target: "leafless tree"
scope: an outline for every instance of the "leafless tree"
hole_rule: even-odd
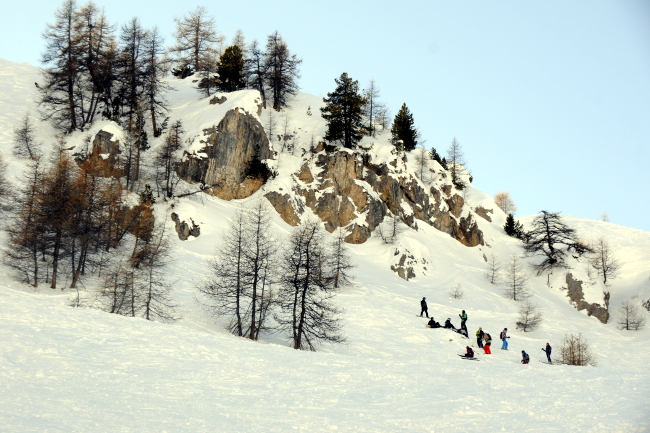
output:
[[[504,294],[510,299],[517,301],[522,300],[530,296],[527,286],[528,286],[528,278],[524,270],[520,258],[514,253],[505,269],[503,283],[505,286]]]
[[[608,212],[607,213],[606,211],[601,214],[601,220],[605,222],[610,222],[610,218]]]
[[[645,314],[641,311],[634,301],[630,300],[627,300],[622,302],[621,306],[618,311],[617,322],[620,328],[624,330],[639,330],[645,325],[646,321]]]
[[[567,268],[566,260],[567,252],[573,250],[579,254],[591,251],[589,247],[579,240],[574,229],[568,226],[563,222],[559,213],[554,213],[542,210],[535,218],[531,224],[530,229],[526,234],[526,241],[523,246],[525,254],[529,256],[541,255],[543,258],[542,262],[533,266],[536,270],[538,276],[546,271],[550,271],[557,268]]]
[[[597,364],[595,357],[591,352],[588,342],[581,332],[577,334],[566,334],[562,341],[562,345],[560,349],[560,362],[567,365],[571,365],[584,366],[589,365],[596,366]]]
[[[386,217],[384,221],[377,226],[377,231],[380,237],[385,244],[394,244],[398,239],[400,235],[404,229],[404,223],[398,215],[391,213]]]
[[[376,136],[376,127],[375,125],[377,116],[380,111],[385,108],[385,104],[379,101],[380,95],[380,90],[374,78],[372,78],[369,83],[368,87],[362,92],[367,101],[364,114],[368,122],[368,125],[366,129],[367,135],[374,137]]]
[[[231,220],[230,225],[222,239],[215,256],[209,263],[211,274],[206,280],[199,284],[198,289],[203,296],[200,302],[209,313],[219,317],[225,317],[229,320],[228,328],[231,333],[240,336],[244,336],[244,320],[250,311],[250,303],[247,293],[246,274],[247,270],[245,253],[249,248],[251,240],[247,231],[245,210],[239,209]]]
[[[244,253],[247,271],[246,282],[250,299],[250,322],[248,334],[250,339],[256,340],[259,336],[260,332],[265,326],[264,320],[267,316],[268,304],[272,299],[268,292],[275,272],[274,260],[277,250],[277,242],[271,233],[271,213],[267,199],[260,198],[255,202],[248,213],[246,222],[250,235],[251,240],[249,246]]]
[[[495,254],[491,254],[491,255],[487,262],[487,267],[486,271],[484,275],[487,280],[492,284],[499,284],[501,279],[501,275],[502,265],[498,262],[498,258]]]
[[[327,254],[323,242],[324,233],[320,221],[309,221],[302,224],[292,232],[282,262],[282,282],[279,297],[280,311],[274,316],[280,329],[287,333],[291,340],[293,348],[315,350],[315,346],[323,342],[342,343],[346,340],[342,333],[342,326],[340,316],[343,311],[332,302],[337,291],[334,287],[331,268],[327,259]]]
[[[517,211],[517,207],[514,202],[511,198],[510,193],[505,191],[499,191],[494,197],[495,204],[506,214],[510,214],[514,215]]]
[[[518,312],[518,320],[516,324],[518,329],[521,329],[525,332],[533,331],[540,325],[544,317],[538,307],[529,301],[524,301],[521,305]]]
[[[158,190],[162,190],[165,198],[172,198],[174,194],[174,189],[180,180],[175,170],[176,166],[180,161],[181,156],[180,151],[182,143],[182,135],[184,132],[181,121],[179,120],[173,123],[161,146],[156,150],[155,165],[155,177]]]
[[[355,267],[352,263],[345,240],[345,231],[340,227],[335,233],[335,237],[330,248],[331,252],[328,258],[328,266],[332,269],[333,275],[333,284],[335,289],[350,286],[354,278],[349,272]]]
[[[593,251],[589,256],[589,261],[591,265],[603,279],[603,282],[607,287],[608,283],[608,279],[611,280],[615,278],[621,266],[608,242],[605,238],[600,237],[590,246]]]
[[[462,299],[464,296],[464,291],[461,283],[457,283],[457,284],[453,286],[449,292],[449,296],[454,299]]]
[[[239,29],[237,29],[231,45],[239,47],[241,51],[243,56],[246,57],[248,53],[248,45],[245,40],[245,36],[243,30]]]
[[[224,37],[218,34],[216,28],[216,22],[215,18],[209,15],[206,8],[199,6],[187,15],[180,18],[173,18],[176,25],[176,31],[174,35],[176,39],[176,43],[170,50],[176,57],[181,67],[189,66],[196,72],[203,70],[207,55],[214,51],[215,45],[223,42]]]
[[[247,75],[247,82],[250,87],[259,91],[262,99],[262,105],[265,110],[267,107],[267,94],[266,90],[267,66],[264,61],[266,54],[259,46],[257,40],[254,40],[249,47],[248,54],[245,59],[245,68]]]
[[[420,143],[421,147],[417,148],[413,153],[415,154],[416,172],[418,176],[423,183],[428,185],[433,181],[432,174],[429,165],[431,162],[430,154],[423,146],[424,143]]]
[[[264,63],[266,72],[266,78],[268,86],[273,103],[273,109],[279,111],[284,107],[288,106],[289,99],[297,93],[299,88],[297,81],[299,77],[299,67],[302,62],[295,54],[291,54],[286,43],[277,31],[268,36]]]
[[[169,265],[171,245],[169,237],[165,232],[165,222],[156,223],[151,237],[146,245],[140,261],[140,274],[137,288],[141,305],[138,309],[139,315],[147,320],[158,321],[168,323],[176,321],[179,317],[175,314],[177,306],[172,296],[172,287],[168,280],[165,268]]]
[[[15,156],[26,157],[33,160],[40,154],[40,144],[36,142],[34,126],[30,118],[29,113],[26,113],[21,122],[20,126],[14,129],[14,143],[13,152]]]
[[[465,185],[460,179],[459,174],[459,169],[466,164],[464,153],[460,144],[454,137],[450,146],[447,151],[447,162],[451,172],[451,179],[453,184],[459,189],[463,189]]]
[[[375,134],[380,127],[380,132],[387,131],[391,129],[392,116],[389,108],[385,106],[378,109],[374,119],[375,125]]]

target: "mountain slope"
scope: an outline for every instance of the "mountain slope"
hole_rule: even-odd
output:
[[[515,332],[518,304],[503,297],[501,287],[490,285],[483,276],[486,255],[497,254],[504,263],[511,254],[520,253],[518,242],[502,233],[505,217],[489,196],[469,186],[464,198],[470,208],[493,208],[492,221],[476,219],[487,244],[470,248],[425,223],[405,231],[396,245],[385,245],[375,236],[360,245],[350,245],[357,283],[337,296],[345,311],[346,345],[320,347],[317,353],[290,350],[282,334],[265,335],[262,342],[251,342],[228,334],[219,323],[197,307],[195,284],[206,275],[207,265],[233,212],[272,189],[291,188],[290,176],[301,168],[302,157],[279,152],[278,177],[249,199],[228,202],[202,194],[175,201],[173,211],[201,225],[201,235],[183,242],[174,237],[175,248],[169,271],[182,320],[172,326],[66,306],[76,292],[41,289],[36,292],[4,275],[0,277],[0,420],[3,431],[191,432],[260,430],[265,431],[468,431],[647,431],[650,402],[650,368],[642,355],[650,341],[650,330],[619,332],[613,320],[605,325],[572,307],[561,289],[565,272],[554,272],[547,287],[546,276],[530,278],[533,301],[543,308],[545,320],[534,333]],[[606,236],[624,264],[612,287],[611,311],[634,294],[650,299],[650,233],[568,216],[564,219],[586,239]],[[4,61],[0,63],[0,113],[0,151],[11,164],[10,177],[19,174],[25,162],[10,156],[12,129],[26,110],[34,112],[32,83],[38,76],[37,69]],[[425,321],[417,316],[421,297],[426,296],[430,312],[439,322],[448,317],[457,325],[461,309],[468,311],[470,336],[480,326],[495,338],[507,326],[511,335],[509,351],[501,351],[497,338],[492,355],[478,354],[479,362],[458,359],[467,344],[477,345],[449,331],[425,329]],[[211,105],[196,92],[191,81],[173,81],[176,91],[170,93],[171,121],[182,119],[195,147],[203,129],[217,124],[228,107]],[[537,362],[547,340],[557,353],[566,332],[583,332],[598,360],[598,367],[551,366]],[[318,116],[319,97],[301,94],[287,114],[304,138],[322,135],[322,120]],[[406,282],[389,269],[398,251],[407,251],[419,260],[414,278]],[[574,276],[585,281],[585,295],[590,302],[600,302],[602,289],[598,280],[587,277],[584,259],[572,262]],[[255,116],[254,95],[246,91],[228,96],[226,104],[241,105]],[[274,213],[273,229],[281,244],[292,228]],[[83,136],[114,125],[100,121],[87,132],[72,134],[68,142],[80,145]],[[461,283],[466,293],[463,300],[452,300],[447,293],[454,284]],[[42,142],[51,142],[51,127],[38,123],[38,134]],[[158,203],[156,213],[172,227],[167,203]],[[519,364],[521,349],[532,355],[530,365]],[[374,141],[379,153],[388,145],[385,137]],[[266,109],[259,115],[263,125],[270,115]],[[91,290],[97,282],[91,278],[83,283]],[[315,114],[308,117],[305,105]]]

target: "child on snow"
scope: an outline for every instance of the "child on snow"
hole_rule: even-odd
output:
[[[445,328],[450,329],[455,329],[453,330],[457,329],[451,324],[450,319],[449,317],[445,322],[444,327]]]
[[[523,349],[522,351],[522,359],[521,363],[524,364],[528,364],[529,362],[529,356]]]
[[[462,310],[462,313],[458,315],[461,319],[461,327],[466,324],[467,318],[467,313],[466,315],[465,310]]]
[[[468,358],[472,358],[474,357],[474,353],[472,349],[468,346],[466,346],[466,354],[464,356]]]

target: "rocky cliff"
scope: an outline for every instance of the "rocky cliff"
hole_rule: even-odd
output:
[[[186,153],[182,161],[177,168],[178,175],[183,179],[189,182],[200,182],[205,184],[205,191],[225,200],[240,199],[248,197],[257,191],[264,183],[268,177],[268,169],[264,163],[265,160],[272,159],[273,155],[269,145],[269,141],[262,126],[257,118],[241,109],[235,108],[227,112],[216,128],[203,130],[205,147],[199,152],[190,154]]]
[[[419,223],[426,223],[448,234],[467,246],[483,245],[483,235],[475,221],[474,212],[465,206],[463,197],[441,175],[439,181],[427,185],[407,169],[405,155],[397,155],[390,161],[374,164],[371,155],[340,148],[326,149],[321,143],[304,162],[300,170],[292,175],[293,184],[292,191],[270,191],[264,195],[288,224],[297,225],[307,207],[325,222],[326,229],[331,232],[342,226],[349,232],[346,241],[352,243],[364,243],[388,214],[397,216],[411,228],[417,229]],[[428,172],[442,171],[438,165]]]

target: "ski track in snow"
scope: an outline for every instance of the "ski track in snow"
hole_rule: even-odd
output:
[[[227,202],[205,196],[202,200],[182,200],[173,207],[183,220],[191,217],[201,228],[201,237],[176,244],[170,271],[182,319],[173,326],[66,306],[75,291],[41,288],[37,291],[14,281],[3,267],[0,279],[0,432],[170,432],[311,431],[390,432],[413,431],[640,432],[650,430],[650,368],[643,356],[650,341],[650,329],[627,333],[617,329],[614,319],[605,325],[570,306],[563,290],[564,271],[552,275],[549,288],[544,277],[531,277],[532,300],[542,308],[545,320],[535,332],[525,333],[514,331],[518,305],[502,297],[502,289],[485,281],[483,255],[497,254],[502,262],[519,251],[517,241],[502,234],[505,215],[495,207],[490,197],[470,186],[465,196],[470,205],[496,209],[491,222],[477,218],[489,246],[469,248],[423,223],[418,232],[407,229],[396,246],[385,246],[373,237],[363,245],[350,245],[357,280],[355,286],[342,291],[337,300],[345,309],[346,345],[318,347],[318,353],[291,350],[282,335],[270,334],[257,343],[229,335],[218,322],[205,314],[195,302],[195,284],[205,276],[209,260],[235,209],[255,199]],[[624,264],[620,277],[613,282],[611,312],[632,295],[650,299],[650,233],[611,224],[566,216],[566,220],[584,238],[606,236]],[[18,176],[25,163],[10,155],[12,130],[27,108],[35,114],[33,81],[39,80],[36,68],[0,60],[0,150],[10,165],[9,176]],[[182,117],[186,130],[197,132],[215,125],[226,110],[238,105],[257,115],[251,91],[229,94],[225,106],[210,106],[187,81],[173,80],[175,91],[169,93],[173,121]],[[564,333],[583,331],[598,361],[598,367],[574,367],[539,363],[546,357],[540,350],[549,340],[557,357]],[[456,326],[461,309],[467,310],[470,337],[480,325],[493,336],[493,355],[484,355],[471,337],[469,341],[450,331],[425,329],[426,320],[417,317],[421,297],[426,295],[430,314],[442,323],[448,316]],[[323,99],[301,93],[291,106],[290,119],[303,143],[325,132],[318,113]],[[427,260],[427,272],[406,283],[389,270],[396,248]],[[572,263],[574,275],[583,281],[588,302],[600,302],[603,289],[597,278],[587,277],[583,260]],[[264,188],[280,188],[301,165],[300,157],[281,154],[278,179]],[[274,213],[275,232],[280,242],[292,230]],[[481,362],[467,362],[457,357],[471,343]],[[500,351],[499,330],[509,327],[510,351]],[[451,300],[447,292],[459,281],[465,291],[464,300]],[[376,138],[376,161],[391,158],[386,145]],[[48,124],[36,123],[39,136],[45,142],[52,132]],[[531,364],[520,365],[521,349],[530,353]],[[156,215],[164,217],[170,210],[159,204]],[[68,138],[74,144],[81,141],[82,132]],[[269,113],[265,109],[260,117],[263,124]],[[109,123],[93,125],[94,132]],[[314,116],[306,116],[308,105]]]

